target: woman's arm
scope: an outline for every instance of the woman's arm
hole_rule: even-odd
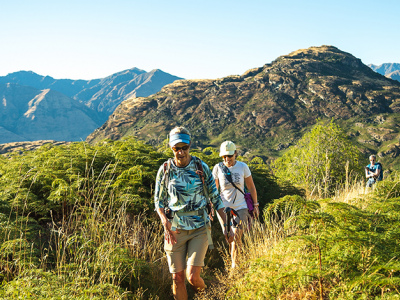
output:
[[[379,167],[377,167],[374,174],[374,178],[378,179],[377,178],[379,177],[381,170]]]
[[[245,182],[246,186],[250,193],[252,197],[254,205],[254,213],[256,218],[260,217],[259,216],[259,205],[258,201],[256,188],[253,180],[251,175],[246,178],[245,177]]]
[[[366,178],[368,179],[369,178],[374,177],[376,176],[374,171],[373,173],[367,166],[365,170],[366,174]]]
[[[215,180],[215,184],[218,191],[219,189],[219,179],[216,178]]]

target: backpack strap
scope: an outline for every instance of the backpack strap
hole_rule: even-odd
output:
[[[165,197],[162,200],[165,206],[167,203],[168,195],[167,197],[168,189],[169,180],[170,175],[171,159],[169,159],[163,163],[163,169],[164,171],[163,176],[161,182],[160,189],[160,193],[161,195],[165,187],[166,190],[167,188],[167,193],[165,193]]]
[[[207,203],[210,203],[209,196],[209,192],[206,186],[204,173],[203,169],[202,162],[198,157],[193,156],[195,161],[196,167],[196,174],[198,174],[202,182],[203,186],[203,191],[205,196],[207,200]]]
[[[223,162],[220,162],[219,165],[222,170],[225,177],[232,185],[244,195],[246,194],[241,190],[241,189],[237,187],[233,181],[232,176],[229,169],[227,168]],[[234,203],[236,199],[236,196],[234,200],[232,203]]]
[[[171,228],[174,232],[176,230],[178,225],[179,217],[184,216],[202,216],[206,227],[209,249],[213,249],[214,248],[212,239],[211,234],[211,230],[208,228],[211,228],[211,221],[207,222],[208,211],[207,207],[210,205],[211,208],[211,202],[209,198],[209,193],[205,183],[203,167],[202,162],[198,157],[192,156],[193,159],[196,166],[196,174],[200,177],[203,187],[203,191],[207,201],[206,207],[201,208],[195,211],[184,212],[176,211],[172,211],[173,218],[172,219],[172,224]],[[165,179],[165,186],[168,187],[169,174],[169,170],[172,162],[170,158],[168,161],[167,172],[165,171],[164,172],[164,176],[168,178]],[[164,170],[165,170],[166,166],[165,167],[166,161],[164,164]],[[212,214],[213,212],[212,208],[211,210]]]

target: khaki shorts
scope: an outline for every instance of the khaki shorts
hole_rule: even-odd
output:
[[[207,231],[212,229],[205,226],[197,229],[191,230],[185,230],[179,229],[180,233],[176,233],[175,236],[177,239],[177,244],[169,244],[165,241],[164,245],[164,249],[167,256],[170,273],[177,273],[186,269],[186,266],[190,265],[193,266],[204,266],[204,260],[208,247]]]

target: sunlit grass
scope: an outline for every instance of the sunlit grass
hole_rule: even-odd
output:
[[[32,230],[29,221],[34,221],[24,216],[10,214],[9,219],[2,223],[9,225],[3,228],[0,243],[2,249],[0,271],[5,281],[0,290],[0,297],[22,299],[50,299],[50,295],[56,299],[63,299],[67,297],[74,299],[119,299],[150,298],[158,298],[156,294],[169,294],[169,274],[162,249],[161,223],[149,223],[143,215],[133,215],[127,211],[127,202],[115,201],[112,189],[109,184],[104,185],[112,174],[107,166],[99,176],[92,180],[88,171],[86,182],[91,185],[89,189],[74,190],[75,203],[68,205],[64,212],[65,214],[61,221],[53,221],[45,234],[48,242],[41,246],[27,240],[36,240],[29,236]]]
[[[217,280],[197,299],[399,299],[400,276],[400,264],[396,261],[400,251],[398,242],[400,238],[400,214],[398,210],[400,202],[397,197],[393,199],[387,196],[389,193],[396,196],[400,191],[396,180],[378,183],[374,189],[365,189],[365,182],[354,182],[345,189],[337,191],[332,199],[308,200],[319,204],[312,210],[306,210],[302,213],[295,212],[296,205],[289,201],[283,202],[277,201],[264,211],[265,223],[255,222],[251,232],[244,236],[238,267],[230,271],[229,255],[225,250],[226,269],[215,274]],[[279,208],[279,218],[273,217],[270,212],[274,206]],[[330,226],[320,221],[331,218],[333,222]],[[398,209],[394,215],[392,207]],[[287,208],[292,208],[292,214]],[[310,222],[304,223],[305,218]]]
[[[199,299],[396,299],[400,289],[400,265],[397,260],[400,255],[400,179],[394,174],[392,178],[380,182],[372,189],[365,189],[365,182],[354,182],[335,192],[331,198],[288,196],[277,199],[263,210],[263,222],[255,221],[250,231],[244,235],[237,268],[231,269],[230,257],[226,242],[222,239],[214,239],[219,258],[215,252],[209,252],[206,260],[209,264],[203,269],[203,276],[208,286],[204,292],[192,297]],[[61,216],[41,225],[24,210],[24,203],[31,199],[29,192],[21,189],[17,195],[18,210],[12,211],[5,206],[0,215],[0,281],[0,299],[171,299],[171,280],[163,248],[163,229],[160,222],[148,219],[145,213],[134,214],[128,209],[130,199],[116,195],[112,182],[115,165],[106,165],[98,175],[88,171],[77,182],[82,183],[59,188],[58,200],[66,202]],[[210,268],[214,261],[221,258],[225,265],[219,268]],[[215,237],[220,227],[213,229]]]

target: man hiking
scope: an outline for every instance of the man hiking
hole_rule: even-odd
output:
[[[367,187],[371,187],[377,182],[375,181],[380,181],[383,179],[382,166],[379,162],[376,162],[376,156],[372,154],[369,158],[370,162],[365,168],[365,172],[367,180]]]

